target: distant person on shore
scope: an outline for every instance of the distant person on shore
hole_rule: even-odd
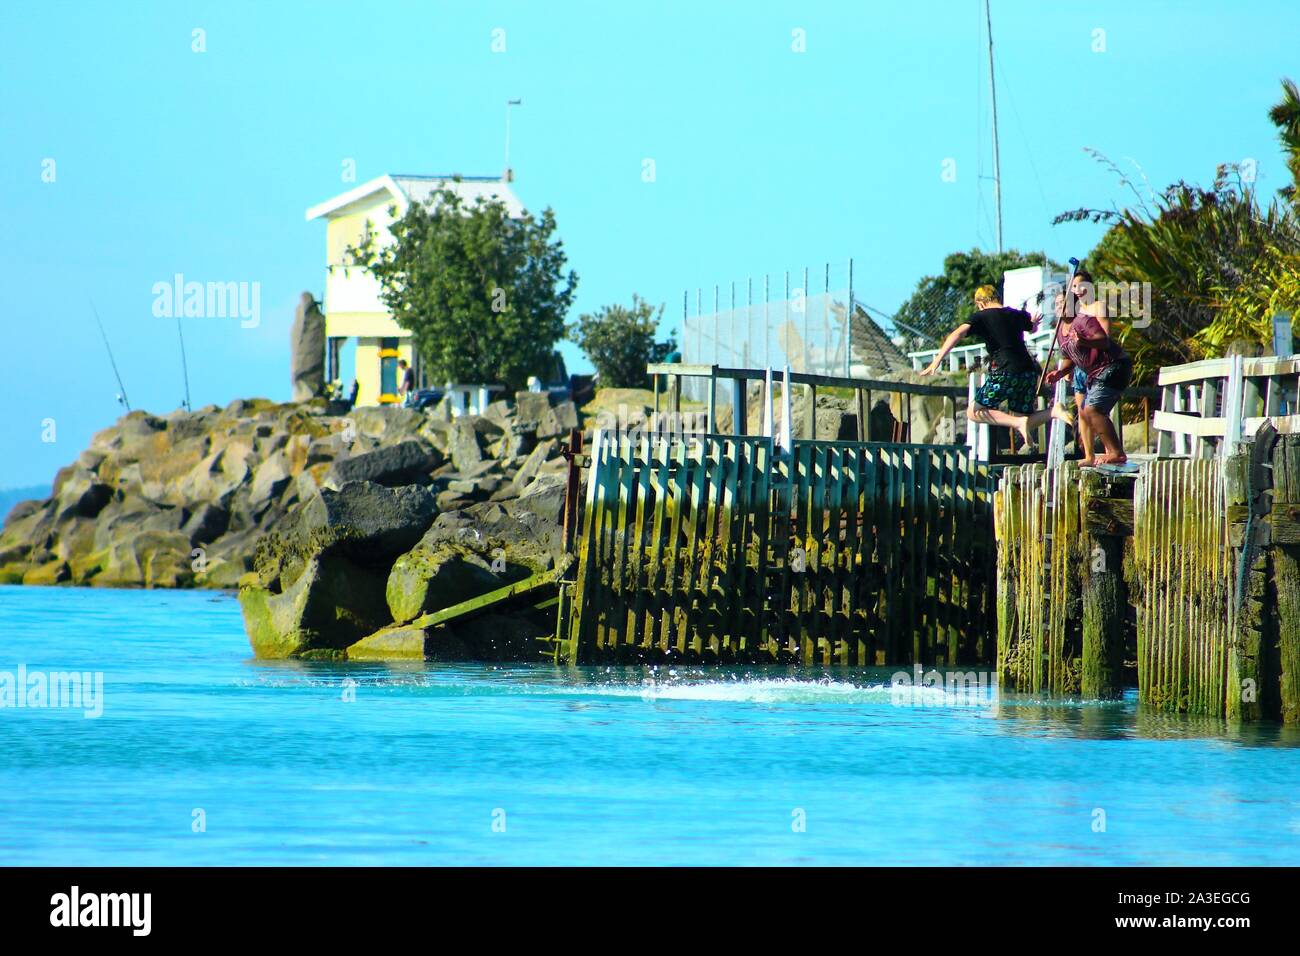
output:
[[[398,364],[401,375],[401,381],[398,391],[398,397],[401,404],[409,405],[413,400],[415,389],[415,381],[413,369],[405,359],[400,359]]]
[[[926,376],[934,374],[953,347],[969,333],[983,341],[989,356],[989,369],[984,383],[977,389],[974,402],[967,407],[967,417],[971,421],[1008,427],[1019,433],[1024,444],[1021,453],[1032,453],[1034,449],[1031,433],[1054,416],[1072,425],[1069,414],[1053,405],[1048,409],[1034,411],[1040,368],[1025,346],[1024,334],[1037,328],[1037,322],[1025,310],[1003,307],[992,285],[983,285],[973,295],[977,312],[949,335],[928,367],[919,374]],[[1010,412],[996,410],[1005,401]]]
[[[1105,317],[1104,305],[1096,300],[1092,276],[1081,269],[1075,276],[1071,289],[1076,301],[1076,308],[1059,308],[1062,313],[1058,342],[1063,358],[1047,377],[1051,385],[1069,375],[1075,383],[1082,372],[1084,390],[1081,397],[1075,384],[1076,400],[1080,409],[1079,435],[1084,465],[1102,464],[1121,465],[1128,461],[1122,443],[1109,416],[1133,378],[1132,360],[1125,351],[1110,335],[1110,322]],[[1105,450],[1104,454],[1093,458],[1093,438],[1099,438]]]

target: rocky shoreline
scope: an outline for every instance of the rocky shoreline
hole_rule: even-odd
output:
[[[250,644],[260,658],[347,659],[536,660],[539,638],[554,633],[554,614],[518,601],[506,612],[488,608],[452,623],[439,621],[437,611],[565,569],[562,523],[568,464],[561,451],[572,429],[592,424],[623,428],[644,425],[653,396],[640,389],[607,389],[580,412],[573,403],[530,391],[490,404],[481,415],[454,415],[446,402],[436,408],[366,407],[339,414],[324,398],[280,405],[260,398],[157,416],[136,410],[94,436],[90,447],[57,473],[50,498],[16,504],[0,532],[0,584],[237,589]],[[815,421],[818,438],[856,435],[853,415],[844,399],[818,395]],[[871,431],[886,435],[894,418],[885,402],[872,409]],[[749,404],[749,432],[762,426],[757,392]],[[791,412],[794,423],[811,420],[799,395]],[[730,430],[730,408],[719,408],[719,430]],[[938,419],[925,416],[926,435]]]
[[[496,401],[481,415],[452,416],[450,409],[364,408],[337,415],[323,399],[288,405],[257,399],[160,416],[134,411],[94,436],[90,447],[56,475],[51,497],[14,506],[0,534],[0,584],[238,589],[250,642],[258,657],[393,658],[428,656],[500,660],[534,656],[528,643],[549,625],[526,614],[484,615],[451,634],[443,627],[432,644],[416,625],[421,615],[551,569],[564,559],[560,526],[567,470],[560,444],[581,421],[573,402],[554,402],[544,393],[519,392],[512,403]]]

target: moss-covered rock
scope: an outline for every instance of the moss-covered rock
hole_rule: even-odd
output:
[[[425,656],[425,647],[426,633],[424,629],[407,625],[397,625],[380,630],[347,647],[347,660],[423,660]]]
[[[61,560],[56,560],[28,568],[23,575],[22,583],[26,585],[49,585],[67,583],[71,581],[71,572],[66,562]]]
[[[20,562],[11,562],[0,565],[0,584],[22,584],[25,573],[28,569],[28,565]]]
[[[501,587],[505,582],[481,556],[464,547],[448,544],[434,550],[419,546],[397,558],[387,579],[386,600],[393,620],[401,625],[425,613],[441,609]]]
[[[254,654],[260,658],[275,659],[306,656],[311,651],[344,651],[363,637],[373,633],[388,623],[388,612],[384,598],[385,576],[373,569],[358,565],[340,554],[312,557],[293,584],[280,594],[259,586],[240,587],[239,598],[245,626]]]
[[[369,482],[350,482],[337,491],[322,489],[290,515],[282,530],[268,535],[257,543],[252,565],[261,579],[262,586],[276,592],[292,586],[313,556],[335,553],[344,555],[355,562],[387,571],[395,558],[418,542],[437,514],[434,494],[423,487],[410,486],[393,489]]]

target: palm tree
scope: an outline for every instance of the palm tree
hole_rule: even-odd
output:
[[[1269,118],[1278,129],[1278,137],[1287,156],[1287,166],[1292,175],[1293,183],[1279,190],[1280,194],[1294,205],[1300,202],[1300,128],[1300,90],[1294,81],[1286,77],[1282,80],[1283,98],[1269,110]]]

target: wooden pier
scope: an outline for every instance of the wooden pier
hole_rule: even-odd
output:
[[[1172,459],[1144,462],[1138,476],[1112,476],[1066,463],[1053,474],[1040,465],[1005,469],[995,503],[999,558],[998,670],[1003,686],[1024,691],[1112,698],[1135,683],[1144,708],[1244,720],[1273,719],[1300,724],[1300,436],[1279,436],[1267,424],[1241,450],[1225,459]]]
[[[859,441],[837,441],[790,437],[788,395],[784,435],[741,435],[743,415],[733,415],[737,435],[597,433],[587,465],[584,501],[574,478],[565,515],[576,559],[559,586],[559,622],[549,652],[557,661],[995,666],[1002,688],[1036,694],[1113,700],[1136,686],[1140,705],[1151,712],[1300,723],[1300,417],[1295,389],[1277,377],[1296,372],[1289,364],[1235,361],[1198,366],[1200,386],[1186,369],[1164,370],[1158,429],[1191,429],[1160,443],[1188,456],[1144,460],[1136,473],[1114,473],[1069,462],[998,465],[985,462],[968,446],[867,441],[865,414],[859,414]],[[708,422],[713,421],[717,378],[732,378],[738,405],[756,372],[710,368]],[[834,380],[881,391],[891,383]],[[790,377],[793,385],[816,388],[815,376]],[[904,385],[905,392],[925,395],[927,386]],[[773,401],[770,372],[764,400]]]
[[[963,388],[707,366],[655,365],[648,372],[669,379],[667,421],[677,423],[684,376],[705,380],[707,424],[716,422],[719,383],[730,384],[732,434],[657,434],[653,420],[646,432],[598,431],[587,462],[586,492],[574,541],[574,571],[561,586],[560,617],[551,653],[558,661],[597,662],[817,663],[850,665],[994,663],[992,500],[995,472],[961,444],[921,444],[898,440],[869,442],[873,395],[889,395],[904,412],[904,435],[913,399],[941,399],[945,415],[954,417]],[[848,391],[856,441],[816,437],[817,389]],[[759,381],[767,434],[745,435],[750,387]],[[805,391],[801,421],[792,421],[792,392]]]

